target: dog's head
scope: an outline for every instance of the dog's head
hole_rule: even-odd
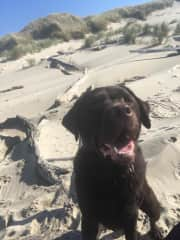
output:
[[[139,98],[128,88],[124,86],[118,85],[116,86],[104,87],[86,91],[77,101],[71,109],[65,116],[63,119],[63,125],[75,135],[76,139],[81,138],[84,145],[91,148],[94,148],[100,152],[106,157],[109,156],[115,160],[120,157],[125,156],[131,158],[133,158],[135,143],[139,135],[142,123],[147,128],[151,127],[149,116],[149,106],[147,102],[143,101]]]

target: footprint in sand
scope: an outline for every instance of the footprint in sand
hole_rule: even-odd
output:
[[[0,176],[0,187],[1,189],[2,185],[5,185],[11,181],[11,177],[7,176]]]
[[[175,143],[177,140],[177,138],[173,136],[172,136],[167,140],[170,142]]]
[[[179,206],[180,202],[180,194],[177,194],[173,195],[173,198],[176,204],[177,203]]]
[[[180,105],[178,101],[164,94],[160,94],[159,92],[159,94],[152,96],[154,97],[149,97],[148,100],[150,102],[151,108],[151,114],[152,118],[168,118],[175,117],[179,115]]]
[[[173,205],[175,208],[172,209],[178,208],[176,209],[180,209],[179,205],[180,207],[180,194],[177,193],[177,194],[172,195],[168,196],[168,202],[172,204],[170,205]]]

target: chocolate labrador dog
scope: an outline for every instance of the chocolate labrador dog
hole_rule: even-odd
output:
[[[143,101],[139,98],[127,87],[120,85],[104,87],[86,91],[75,103],[68,113],[63,117],[63,125],[75,136],[76,140],[80,137],[82,144],[75,158],[74,164],[75,180],[77,196],[79,205],[82,215],[82,240],[95,240],[98,233],[98,225],[102,224],[106,227],[113,230],[123,229],[125,234],[126,240],[137,240],[137,235],[136,228],[138,213],[138,209],[142,210],[150,217],[151,233],[155,240],[162,239],[161,234],[155,223],[160,218],[160,205],[154,193],[148,184],[145,176],[146,166],[142,153],[137,141],[139,136],[142,123],[148,130],[151,126],[149,115],[149,106],[147,102]]]

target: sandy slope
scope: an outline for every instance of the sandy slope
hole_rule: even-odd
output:
[[[171,23],[175,20],[177,20],[177,23],[180,19],[180,3],[178,2],[174,2],[173,6],[166,9],[160,10],[153,13],[148,17],[147,22],[151,22],[149,23],[154,24],[161,22],[165,22],[169,24],[173,24]]]
[[[0,78],[1,86],[0,91],[12,88],[12,87],[21,86],[23,88],[5,93],[0,93],[1,108],[0,111],[0,120],[8,116],[12,116],[17,114],[21,114],[25,116],[31,117],[41,113],[41,114],[52,105],[57,95],[61,93],[61,94],[70,86],[79,79],[83,75],[80,73],[66,76],[60,72],[60,70],[53,69],[53,70],[40,65],[38,66],[16,72],[9,73],[1,77]]]
[[[0,72],[1,74],[5,74],[10,72],[14,72],[15,71],[20,70],[25,67],[29,65],[28,64],[27,60],[30,59],[34,59],[36,63],[42,62],[41,61],[42,59],[46,59],[50,56],[56,55],[58,51],[66,52],[70,52],[80,48],[82,45],[82,41],[78,40],[79,41],[74,40],[70,40],[72,41],[57,44],[57,45],[44,49],[40,52],[35,53],[31,54],[28,54],[20,59],[19,60],[2,63],[0,63]]]

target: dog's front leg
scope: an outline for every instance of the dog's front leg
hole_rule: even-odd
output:
[[[128,216],[125,223],[124,228],[124,229],[126,240],[137,240],[137,232],[136,228],[137,224],[137,218],[138,214],[136,210],[136,212],[133,213],[135,214],[131,213],[131,216]]]
[[[82,225],[81,223],[82,240],[95,240],[97,239],[98,231],[98,222],[93,218],[86,216],[82,216]]]
[[[140,209],[144,211],[149,217],[150,219],[151,230],[150,232],[153,238],[153,239],[158,240],[162,240],[163,238],[160,230],[156,224],[156,221],[160,218],[161,208],[159,201],[157,199],[155,194],[151,188],[148,184],[146,180],[145,182],[143,192],[143,200],[141,204]]]

